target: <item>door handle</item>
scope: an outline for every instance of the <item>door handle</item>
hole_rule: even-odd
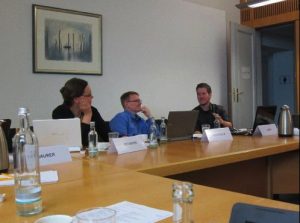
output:
[[[236,97],[235,88],[233,88],[233,94],[232,92],[233,98],[233,102],[235,102]]]
[[[237,103],[239,100],[239,95],[243,94],[245,92],[241,91],[240,93],[237,87],[236,97],[237,99]]]

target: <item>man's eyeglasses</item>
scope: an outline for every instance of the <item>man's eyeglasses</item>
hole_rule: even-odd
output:
[[[136,100],[132,100],[127,102],[141,103],[142,103],[142,100],[138,99]]]

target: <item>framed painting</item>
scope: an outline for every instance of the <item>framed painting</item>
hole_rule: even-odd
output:
[[[33,73],[51,73],[74,74],[81,74],[102,75],[102,15],[77,11],[38,5],[32,5],[33,17]]]

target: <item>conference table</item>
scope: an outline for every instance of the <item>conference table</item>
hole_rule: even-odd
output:
[[[296,177],[292,177],[286,184],[290,184],[299,185],[299,167],[294,167],[288,163],[291,158],[293,163],[296,156],[299,159],[299,137],[280,137],[276,136],[234,136],[232,141],[202,142],[199,140],[193,140],[175,141],[162,144],[156,149],[151,149],[119,155],[115,153],[99,155],[98,160],[111,165],[149,174],[166,177],[183,181],[189,181],[198,184],[205,185],[247,194],[265,197],[271,197],[273,188],[277,186],[272,184],[277,179],[272,179],[272,171],[278,163],[272,163],[273,157],[284,156],[292,156],[284,161],[288,164],[283,163],[279,163],[281,166],[285,166],[287,172],[293,172]],[[284,184],[283,181],[278,183]]]
[[[14,198],[14,190],[13,186],[0,187],[0,193],[6,193],[6,201],[0,204],[0,222],[7,223],[30,223],[44,216],[56,214],[64,214],[72,216],[79,210],[97,206],[108,206],[123,201],[127,201],[163,210],[172,211],[172,184],[176,179],[168,177],[195,171],[207,170],[211,168],[222,167],[243,161],[253,160],[288,152],[299,152],[299,137],[281,138],[270,136],[272,137],[234,137],[233,141],[204,143],[196,140],[163,143],[156,149],[150,149],[119,155],[115,153],[100,153],[96,159],[77,153],[72,153],[72,162],[43,166],[40,170],[58,170],[59,182],[42,185],[43,212],[37,215],[26,217],[17,216]],[[195,222],[217,223],[224,223],[229,221],[232,206],[237,202],[241,202],[285,209],[299,211],[299,205],[277,201],[257,196],[249,195],[202,185],[194,183],[194,190],[195,196],[193,204],[193,214]],[[172,218],[170,217],[160,222],[172,222]]]

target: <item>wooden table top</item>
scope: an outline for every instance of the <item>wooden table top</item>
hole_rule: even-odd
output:
[[[106,154],[108,153],[100,153],[98,160],[103,163],[128,169],[160,176],[165,176],[187,172],[241,161],[273,155],[294,150],[299,150],[299,137],[286,137],[284,138],[276,136],[257,137],[241,136],[234,136],[233,141],[210,142],[201,142],[197,140],[194,141],[190,140],[169,142],[165,144],[161,144],[157,149],[150,149],[118,155],[117,153]],[[74,154],[73,157],[85,158],[78,154]]]
[[[73,216],[78,211],[90,207],[111,205],[125,200],[155,208],[172,211],[172,205],[171,186],[174,180],[110,166],[96,160],[80,159],[75,159],[70,163],[49,166],[45,169],[59,170],[59,182],[51,184],[43,184],[42,187],[43,212],[37,215],[29,217],[21,217],[16,215],[16,208],[14,198],[14,187],[0,187],[0,193],[7,193],[6,201],[0,204],[0,221],[4,223],[31,223],[35,220],[44,216],[56,214],[65,214]],[[292,204],[231,192],[213,188],[198,185],[194,185],[195,196],[193,210],[195,222],[217,223],[228,223],[233,204],[237,202],[242,202],[299,211],[299,206]],[[161,222],[172,222],[171,217]]]

